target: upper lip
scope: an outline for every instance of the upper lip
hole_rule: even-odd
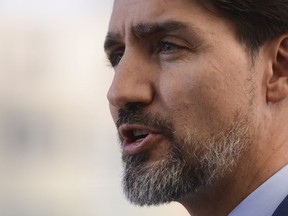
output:
[[[121,136],[124,140],[135,141],[140,138],[144,138],[148,135],[152,133],[155,134],[160,132],[150,127],[142,125],[132,124],[124,124],[119,127],[119,132]]]

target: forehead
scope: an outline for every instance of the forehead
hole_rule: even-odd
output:
[[[197,0],[115,0],[112,15],[110,20],[109,31],[112,32],[116,32],[122,35],[129,31],[132,27],[142,23],[151,23],[164,22],[168,20],[172,20],[181,21],[187,23],[191,22],[195,26],[201,26],[203,27],[211,25],[217,27],[220,22],[226,22],[225,20],[215,16],[215,13],[211,13],[205,8],[199,4]]]

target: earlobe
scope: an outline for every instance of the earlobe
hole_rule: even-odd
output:
[[[277,103],[286,98],[288,98],[288,35],[286,35],[281,37],[277,44],[276,49],[274,60],[273,62],[272,75],[269,79],[267,89],[267,102]]]

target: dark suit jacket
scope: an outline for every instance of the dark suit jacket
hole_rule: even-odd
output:
[[[277,208],[275,212],[274,212],[272,216],[288,216],[288,196],[286,196],[286,197]]]

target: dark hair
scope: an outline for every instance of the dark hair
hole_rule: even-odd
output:
[[[207,3],[210,5],[222,16],[233,24],[235,28],[236,38],[241,42],[245,44],[249,52],[255,54],[264,43],[277,37],[285,33],[288,33],[288,0],[204,0],[199,0],[200,4]]]

